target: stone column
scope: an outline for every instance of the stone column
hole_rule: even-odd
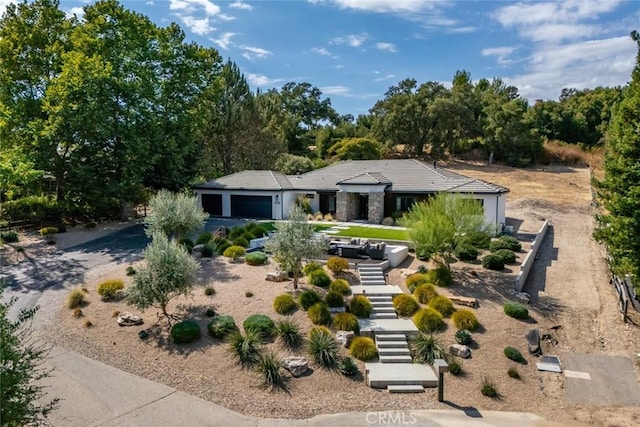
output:
[[[368,219],[370,223],[376,224],[380,224],[384,217],[384,192],[378,193],[370,193],[368,196]]]
[[[359,193],[348,193],[347,214],[347,221],[351,221],[359,217]]]
[[[349,200],[348,198],[349,194],[345,192],[336,192],[336,221],[343,222],[348,222],[348,208]]]

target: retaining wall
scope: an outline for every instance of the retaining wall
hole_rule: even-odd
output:
[[[521,292],[535,260],[549,225],[549,221],[545,219],[545,221],[540,229],[531,245],[531,249],[523,261],[520,266],[520,271],[515,278],[514,287],[515,291]]]

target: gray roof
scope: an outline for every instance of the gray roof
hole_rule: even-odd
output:
[[[464,193],[496,194],[508,192],[507,188],[481,180],[471,178],[413,159],[400,159],[396,160],[381,160],[343,161],[304,174],[287,176],[273,171],[255,170],[240,172],[211,181],[196,187],[200,189],[271,190],[283,190],[326,191],[331,192],[339,190],[340,184],[361,185],[388,185],[390,191],[408,193],[432,193],[444,191]]]
[[[278,172],[267,170],[248,170],[239,172],[216,179],[194,187],[200,189],[220,189],[239,190],[270,191],[287,190],[293,188],[287,176]]]

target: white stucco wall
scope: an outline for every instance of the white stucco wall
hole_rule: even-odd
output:
[[[475,194],[471,197],[483,201],[485,223],[490,226],[493,232],[500,232],[502,224],[504,225],[506,217],[506,194]]]

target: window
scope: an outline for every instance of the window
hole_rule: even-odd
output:
[[[409,210],[415,202],[415,198],[414,197],[402,196],[397,196],[396,199],[396,203],[395,210],[399,212],[404,212]]]
[[[328,206],[328,212],[335,212],[336,210],[336,197],[334,194],[333,196],[329,196],[327,200]]]

